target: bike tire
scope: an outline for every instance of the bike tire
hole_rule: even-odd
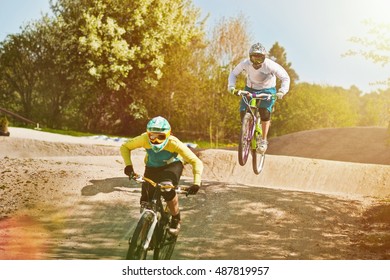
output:
[[[265,160],[265,153],[259,153],[255,150],[257,149],[252,149],[252,164],[253,170],[256,175],[259,175],[262,171],[264,166]]]
[[[154,217],[153,213],[145,212],[141,217],[133,234],[133,235],[129,241],[129,248],[126,257],[127,260],[145,260],[147,255],[147,249],[144,249],[144,245],[146,241],[149,230],[152,225]]]
[[[168,225],[164,228],[163,235],[160,242],[160,243],[154,250],[154,252],[153,259],[158,260],[170,260],[174,250],[176,244],[177,238],[177,236],[175,236],[171,235],[168,231]]]
[[[254,124],[253,123],[253,119],[250,113],[246,113],[242,121],[241,131],[240,135],[238,151],[238,160],[240,165],[243,166],[245,165],[248,159],[251,143],[250,135],[250,131]]]

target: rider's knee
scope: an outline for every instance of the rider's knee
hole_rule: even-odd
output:
[[[173,189],[162,189],[162,193],[161,193],[166,202],[173,200],[174,199],[176,195],[176,191]],[[173,183],[170,181],[163,181],[159,183],[162,185],[168,185],[173,187]]]
[[[162,192],[162,197],[163,195],[164,200],[168,202],[173,200],[175,197],[177,195],[175,190],[173,189],[169,190],[171,191]]]
[[[269,110],[265,108],[259,108],[260,115],[261,121],[269,121],[271,118],[271,114]]]

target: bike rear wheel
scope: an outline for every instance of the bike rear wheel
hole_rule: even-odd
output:
[[[255,148],[251,150],[252,154],[252,164],[253,170],[256,175],[259,175],[262,171],[264,166],[265,158],[265,153],[258,153]]]
[[[241,132],[239,141],[238,156],[238,160],[240,165],[243,166],[245,165],[248,159],[251,143],[251,130],[254,124],[253,122],[253,118],[250,113],[246,113],[242,121]]]
[[[150,227],[151,227],[153,222],[154,216],[153,214],[148,212],[144,212],[139,221],[133,235],[129,241],[129,247],[126,258],[128,260],[146,260],[147,251],[144,247]]]

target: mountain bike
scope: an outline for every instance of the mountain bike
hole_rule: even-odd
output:
[[[240,135],[238,153],[238,160],[240,165],[243,166],[245,165],[247,161],[249,156],[249,152],[251,152],[252,158],[252,164],[253,170],[256,175],[260,174],[263,169],[265,160],[265,151],[261,152],[258,147],[262,138],[262,129],[260,123],[260,115],[258,106],[258,102],[262,100],[268,100],[277,98],[272,94],[264,93],[260,93],[256,94],[256,97],[249,99],[248,94],[253,95],[247,91],[239,90],[234,93],[242,98],[246,106],[246,112],[242,120],[241,130]]]
[[[162,185],[153,181],[152,180],[141,175],[135,175],[130,178],[139,183],[147,182],[151,185],[156,188],[152,200],[145,205],[142,212],[134,232],[132,236],[129,240],[129,248],[126,257],[127,260],[145,260],[148,252],[149,251],[153,250],[153,259],[158,260],[169,260],[173,252],[177,240],[177,236],[173,235],[169,232],[169,224],[171,219],[171,215],[166,204],[161,197],[161,193],[163,189],[168,189],[175,188],[176,193],[183,194],[187,194],[187,189],[189,188],[183,187],[177,188],[172,185]]]

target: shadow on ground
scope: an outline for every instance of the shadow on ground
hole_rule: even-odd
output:
[[[81,193],[84,196],[92,196],[96,195],[100,193],[110,193],[116,191],[125,191],[121,188],[126,187],[124,188],[131,186],[135,188],[137,187],[137,184],[136,184],[125,177],[118,177],[116,178],[109,178],[101,180],[91,180],[90,182],[91,184],[86,186],[82,188]]]
[[[241,186],[228,186],[219,183],[212,183],[204,188],[204,192],[200,193],[197,199],[184,201],[183,206],[186,211],[179,242],[172,258],[179,259],[297,259],[390,259],[389,240],[390,234],[388,216],[388,206],[377,206],[381,209],[369,209],[363,212],[363,207],[360,201],[343,200],[332,196],[303,192],[299,192]],[[378,218],[377,211],[384,211],[383,216],[385,220],[375,226]],[[380,226],[381,230],[376,229],[372,232],[372,227]],[[370,224],[370,229],[364,226]]]
[[[357,259],[390,259],[389,242],[390,238],[389,221],[390,205],[380,205],[365,209],[361,201],[345,200],[332,196],[313,193],[272,189],[239,185],[232,185],[207,181],[196,196],[180,197],[183,221],[181,232],[172,259],[206,260],[211,259],[217,260],[230,259],[244,260],[251,259],[284,260],[288,259],[305,260],[329,259],[334,260]],[[40,254],[34,253],[35,258],[46,259],[124,259],[128,246],[128,240],[135,228],[139,215],[139,185],[128,181],[126,178],[109,178],[101,180],[93,180],[86,186],[82,188],[79,197],[66,206],[54,204],[43,208],[38,216],[23,218],[29,222],[24,224],[24,229],[39,246]],[[28,255],[16,254],[18,259],[29,259]],[[16,252],[27,248],[10,248]],[[184,185],[192,182],[183,180]],[[41,230],[37,231],[37,223]]]

